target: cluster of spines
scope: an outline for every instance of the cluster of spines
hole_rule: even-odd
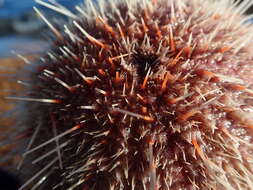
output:
[[[239,108],[245,99],[240,96],[252,96],[253,92],[245,83],[246,79],[241,73],[245,72],[245,76],[249,76],[250,72],[247,65],[251,59],[247,46],[252,38],[252,27],[246,27],[245,20],[241,17],[252,1],[246,1],[235,8],[236,3],[228,0],[217,2],[195,0],[191,2],[183,1],[126,1],[98,1],[98,8],[89,0],[85,7],[76,7],[80,13],[79,17],[57,4],[49,4],[38,0],[39,3],[68,16],[75,21],[69,26],[64,26],[65,34],[61,34],[38,9],[34,9],[55,33],[59,47],[41,59],[41,65],[34,75],[31,92],[32,97],[12,97],[13,99],[52,104],[39,111],[43,115],[29,146],[35,141],[37,145],[33,148],[29,147],[25,156],[53,143],[57,146],[32,162],[37,163],[56,152],[57,156],[40,171],[24,184],[21,189],[25,188],[34,178],[39,178],[37,185],[44,182],[42,179],[50,181],[50,168],[59,164],[58,168],[64,171],[57,186],[64,186],[73,189],[83,186],[85,188],[102,188],[102,184],[110,189],[171,189],[175,188],[216,189],[224,188],[229,189],[251,188],[252,174],[249,156],[245,150],[250,150],[251,136],[247,136],[253,125],[250,113]],[[38,145],[35,138],[39,130],[46,134],[52,129],[54,136],[45,142]],[[239,66],[242,61],[240,74],[227,66],[234,68]],[[241,133],[233,131],[233,126],[240,127]],[[144,66],[140,64],[140,59],[146,59]],[[71,159],[65,157],[72,153]],[[232,42],[239,34],[241,37]],[[233,162],[232,166],[227,162]]]

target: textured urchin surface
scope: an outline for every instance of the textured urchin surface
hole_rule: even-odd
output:
[[[253,2],[249,0],[237,6],[235,2],[228,0],[219,1],[203,0],[129,0],[107,1],[101,0],[96,4],[88,0],[86,6],[76,6],[80,14],[76,15],[58,5],[52,5],[39,1],[38,2],[70,17],[71,23],[63,27],[65,32],[60,32],[48,22],[49,26],[56,35],[52,49],[34,65],[27,97],[13,97],[13,99],[29,101],[28,108],[30,116],[26,123],[35,133],[32,137],[32,147],[23,155],[35,159],[33,163],[38,165],[38,169],[22,188],[30,184],[41,185],[43,189],[82,189],[135,190],[222,189],[253,189],[252,148],[253,113],[253,86],[252,43],[253,27],[246,23],[247,17],[242,15]],[[35,9],[42,19],[47,21],[40,11]],[[29,168],[30,162],[25,162],[25,166]]]

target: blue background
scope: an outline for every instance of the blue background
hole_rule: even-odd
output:
[[[2,18],[13,17],[18,16],[24,12],[31,10],[33,6],[40,7],[34,0],[0,0],[0,18]],[[83,1],[81,0],[57,0],[59,3],[69,8],[70,8]]]
[[[14,56],[11,52],[13,50],[18,53],[23,55],[44,52],[45,47],[47,49],[47,43],[41,39],[42,40],[35,39],[29,34],[20,34],[13,30],[8,30],[9,25],[11,25],[13,21],[18,20],[24,15],[31,12],[35,14],[33,8],[34,6],[38,8],[44,12],[51,12],[50,16],[54,15],[62,15],[57,13],[46,7],[40,5],[33,0],[0,0],[0,25],[2,21],[2,25],[0,30],[7,30],[2,37],[0,34],[0,59],[5,57]],[[81,3],[86,0],[56,0],[58,3],[75,12],[74,6]],[[43,0],[44,2],[48,2],[48,0]],[[36,46],[34,45],[39,44]]]

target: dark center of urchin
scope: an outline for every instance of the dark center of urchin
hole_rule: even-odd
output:
[[[137,68],[137,73],[140,78],[143,79],[146,75],[149,69],[153,70],[159,63],[158,56],[156,54],[152,53],[145,52],[142,50],[138,50],[134,52],[132,56],[133,58],[133,63]]]

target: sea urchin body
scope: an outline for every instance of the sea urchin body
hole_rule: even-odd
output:
[[[253,1],[247,0],[238,5],[231,0],[214,1],[210,0],[127,0],[108,1],[100,0],[95,4],[88,0],[84,7],[76,6],[80,14],[76,15],[58,5],[53,5],[38,1],[42,4],[66,15],[73,21],[64,27],[64,33],[60,32],[46,20],[39,10],[35,9],[56,35],[52,49],[35,64],[31,79],[28,97],[13,97],[13,99],[29,101],[30,116],[26,123],[35,131],[33,146],[24,154],[37,156],[33,162],[38,164],[39,171],[20,189],[24,188],[30,183],[42,186],[46,189],[143,190],[213,189],[253,189],[252,147],[253,113],[253,64],[251,43],[253,38],[253,27],[246,23],[247,19],[243,14]]]

